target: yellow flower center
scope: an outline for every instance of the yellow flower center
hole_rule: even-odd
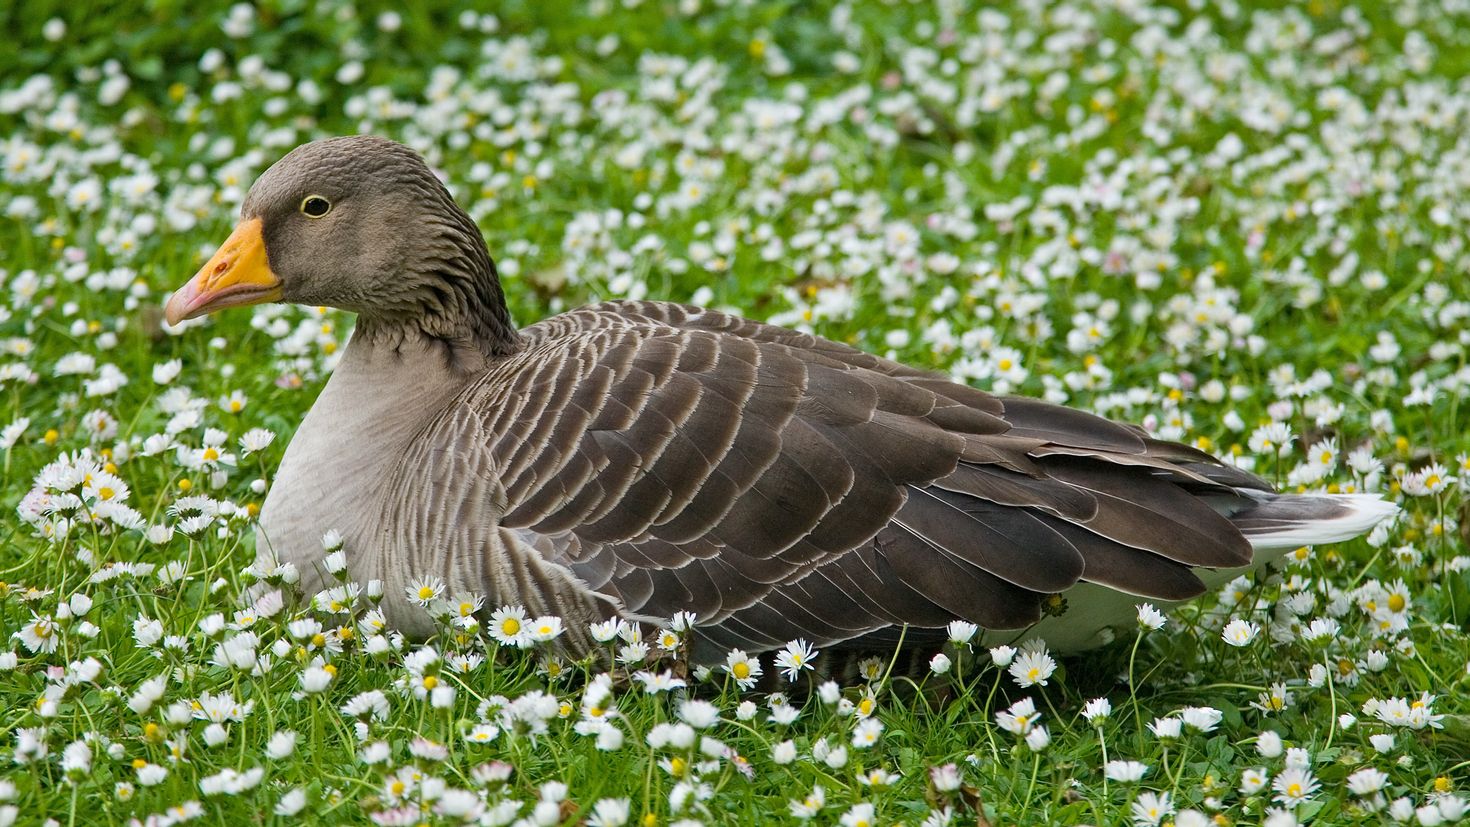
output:
[[[505,618],[501,623],[502,633],[506,636],[513,636],[519,633],[521,629],[520,621],[514,618]]]
[[[206,447],[203,453],[204,460],[209,461],[219,460],[219,451],[213,447]]]
[[[1396,613],[1401,612],[1406,608],[1406,598],[1400,594],[1392,594],[1388,599],[1388,606],[1390,610]]]
[[[744,661],[739,661],[734,664],[731,669],[732,675],[736,678],[742,680],[749,678],[751,671],[749,664]]]
[[[418,591],[418,595],[421,600],[428,600],[435,596],[435,590],[429,586],[422,586]]]
[[[423,678],[422,683],[425,689],[433,690],[438,684],[438,680],[436,676],[432,675],[428,675]]]

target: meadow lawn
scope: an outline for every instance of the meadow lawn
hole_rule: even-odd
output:
[[[1114,0],[799,2],[732,0],[521,0],[484,11],[343,0],[108,4],[24,0],[0,12],[0,333],[0,824],[144,823],[675,825],[754,823],[1255,825],[1452,824],[1470,811],[1469,414],[1458,404],[1470,380],[1470,1],[1377,3]],[[557,657],[554,625],[493,605],[426,644],[385,630],[372,589],[347,577],[322,595],[296,596],[290,571],[254,567],[253,522],[286,443],[348,342],[352,317],[328,310],[269,305],[163,328],[162,304],[226,236],[252,179],[296,144],[356,131],[393,137],[423,152],[483,230],[520,324],[600,298],[645,298],[699,303],[823,335],[978,385],[1083,407],[1201,447],[1292,490],[1374,491],[1401,504],[1401,517],[1354,542],[1291,551],[1283,566],[1117,631],[1115,641],[1081,657],[1055,657],[1022,633],[957,628],[924,675],[890,674],[886,657],[842,685],[804,671],[783,695],[746,692],[754,667],[743,652],[706,667],[653,660],[687,642],[676,629],[654,641],[603,628],[614,667]],[[324,566],[351,559],[321,514]],[[442,595],[451,613],[477,596]]]

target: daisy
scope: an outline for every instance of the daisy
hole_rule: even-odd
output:
[[[724,668],[736,682],[741,689],[747,690],[754,687],[763,673],[763,669],[758,658],[753,658],[741,650],[736,649],[730,651],[727,655]]]
[[[871,803],[861,802],[852,806],[839,820],[841,827],[875,827],[876,823],[875,807]]]
[[[500,732],[499,728],[492,724],[486,723],[481,723],[473,727],[470,731],[465,734],[465,740],[471,743],[480,744],[488,743],[494,740]]]
[[[531,629],[527,622],[525,610],[518,606],[506,606],[501,607],[492,613],[488,630],[491,637],[502,645],[526,648],[533,644],[534,638]]]
[[[1279,734],[1273,730],[1263,730],[1257,737],[1256,749],[1259,755],[1265,758],[1275,758],[1281,756],[1285,749],[1283,742]]]
[[[152,379],[156,384],[167,385],[180,375],[183,365],[181,359],[174,359],[155,364],[151,370]]]
[[[1045,686],[1056,668],[1056,661],[1043,651],[1029,651],[1021,653],[1011,664],[1008,671],[1020,688],[1026,688],[1036,685]]]
[[[719,721],[719,710],[714,704],[703,700],[694,699],[681,702],[678,707],[678,716],[686,723],[696,729],[706,729]]]
[[[564,630],[561,618],[557,616],[542,616],[535,619],[530,625],[530,636],[534,642],[545,642],[553,640],[561,635]]]
[[[660,673],[654,673],[647,671],[641,671],[634,674],[633,678],[643,685],[646,694],[655,694],[662,692],[672,691],[686,686],[686,681],[674,676],[672,671],[666,670]]]
[[[819,653],[805,639],[799,639],[787,643],[785,648],[776,655],[776,663],[778,667],[788,681],[795,681],[801,671],[813,669],[811,662]]]
[[[851,741],[855,748],[867,748],[876,744],[885,727],[878,718],[864,718],[854,728]]]
[[[1166,792],[1161,794],[1150,792],[1142,792],[1130,807],[1133,823],[1139,827],[1154,827],[1162,823],[1165,818],[1174,812],[1170,794]]]
[[[304,809],[307,803],[307,797],[305,789],[301,787],[293,787],[281,796],[273,810],[274,814],[289,818],[296,815]]]
[[[405,589],[407,597],[411,602],[423,607],[427,607],[442,596],[445,590],[444,582],[438,577],[425,577],[411,582]]]
[[[1256,637],[1261,629],[1258,625],[1247,620],[1237,618],[1229,622],[1222,632],[1222,637],[1225,642],[1236,647],[1243,647],[1249,645]]]
[[[647,660],[649,649],[647,644],[641,641],[635,641],[619,647],[617,659],[620,663],[631,665],[640,664]]]
[[[11,636],[20,641],[23,646],[34,654],[48,654],[56,650],[60,642],[58,627],[49,615],[33,615],[32,620]]]
[[[1269,774],[1263,769],[1255,768],[1250,768],[1243,771],[1241,775],[1240,792],[1247,796],[1252,795],[1265,788],[1270,778]]]
[[[138,783],[142,786],[157,786],[167,777],[169,770],[165,767],[144,761],[140,764],[135,762]]]
[[[1335,619],[1327,617],[1313,619],[1302,632],[1302,638],[1308,642],[1325,644],[1337,637],[1341,625]]]
[[[625,623],[621,618],[609,618],[608,620],[590,624],[589,633],[594,640],[600,643],[610,642],[620,636]]]
[[[335,669],[327,665],[324,666],[311,666],[302,672],[300,679],[300,683],[304,691],[309,694],[315,694],[325,691],[330,685],[335,675]]]
[[[275,433],[265,428],[254,428],[249,430],[239,438],[238,442],[244,454],[248,455],[265,449],[274,441]]]
[[[1307,800],[1317,791],[1319,784],[1310,771],[1302,768],[1288,767],[1277,776],[1272,785],[1276,793],[1274,800],[1289,807],[1295,806]]]
[[[788,809],[791,815],[796,818],[805,820],[813,817],[824,807],[826,801],[824,788],[820,785],[816,785],[808,795],[800,800],[793,800],[789,802]]]
[[[275,733],[268,742],[266,749],[267,756],[274,760],[282,760],[289,757],[294,751],[298,737],[297,732],[290,730],[283,730]]]
[[[1159,739],[1168,739],[1177,738],[1181,735],[1183,721],[1176,717],[1164,717],[1156,719],[1147,725],[1149,730]]]
[[[960,620],[954,620],[947,625],[948,640],[955,645],[968,647],[978,630],[978,625]]]
[[[622,827],[627,824],[630,816],[630,800],[625,798],[606,798],[598,800],[593,806],[591,813],[586,820],[587,827]]]
[[[953,792],[960,788],[962,781],[962,777],[958,767],[954,762],[939,766],[931,767],[929,773],[930,781],[936,791],[941,792]]]
[[[1140,781],[1150,768],[1141,762],[1128,760],[1111,760],[1104,765],[1104,774],[1109,780],[1122,783],[1134,783]]]
[[[1382,790],[1390,779],[1386,772],[1368,766],[1353,773],[1347,777],[1346,782],[1349,789],[1355,796],[1370,796]]]
[[[992,648],[989,651],[993,664],[1000,668],[1004,668],[1008,666],[1012,663],[1017,651],[1015,648],[1007,645],[1004,645]]]
[[[1097,698],[1087,702],[1082,712],[1084,719],[1093,724],[1097,725],[1104,721],[1111,715],[1112,709],[1111,702],[1106,698]]]
[[[1206,733],[1213,731],[1219,724],[1223,718],[1223,714],[1220,710],[1210,707],[1185,707],[1180,713],[1183,723],[1193,729]]]
[[[997,724],[1006,730],[1019,735],[1026,735],[1040,718],[1040,714],[1036,712],[1034,701],[1028,697],[1016,702],[1008,709],[996,713]]]
[[[1155,631],[1163,627],[1166,621],[1165,616],[1149,602],[1137,605],[1137,617],[1139,625],[1146,630]]]

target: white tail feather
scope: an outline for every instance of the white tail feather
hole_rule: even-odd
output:
[[[1323,519],[1308,519],[1284,525],[1280,528],[1257,533],[1247,532],[1246,536],[1255,550],[1293,549],[1302,546],[1344,541],[1366,533],[1380,522],[1397,514],[1400,510],[1397,505],[1373,494],[1324,494],[1319,495],[1283,496],[1274,502],[1284,505],[1305,503],[1310,500],[1328,500],[1332,506],[1342,509],[1342,513]]]

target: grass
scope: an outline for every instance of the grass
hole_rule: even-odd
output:
[[[1466,809],[1470,592],[1465,537],[1467,293],[1467,12],[1456,3],[1349,4],[1032,2],[961,11],[949,3],[523,2],[480,16],[459,9],[282,0],[251,5],[159,2],[133,9],[29,1],[0,11],[18,46],[0,52],[0,380],[4,502],[19,507],[0,523],[0,707],[10,739],[0,745],[0,822],[558,823],[693,822],[1289,824],[1454,823]],[[246,595],[278,575],[253,571],[253,518],[286,443],[345,344],[352,320],[333,311],[275,307],[233,312],[177,332],[160,328],[161,304],[226,234],[250,180],[293,145],[355,130],[387,134],[423,150],[483,227],[521,323],[601,297],[690,300],[805,329],[976,383],[1096,410],[1216,452],[1293,490],[1376,491],[1401,503],[1403,517],[1362,540],[1289,554],[1285,567],[1172,611],[1163,629],[1123,628],[1113,644],[1057,664],[1043,684],[1025,686],[987,650],[1016,637],[992,632],[946,648],[947,674],[887,675],[814,692],[805,678],[785,698],[743,693],[725,669],[689,672],[687,690],[651,692],[622,665],[604,694],[598,668],[460,633],[421,647],[376,628],[367,594],[322,611],[290,595],[275,612]],[[1243,647],[1221,637],[1231,619],[1259,630]],[[276,434],[263,450],[239,442],[253,428]],[[1040,717],[1006,727],[1029,700]]]

